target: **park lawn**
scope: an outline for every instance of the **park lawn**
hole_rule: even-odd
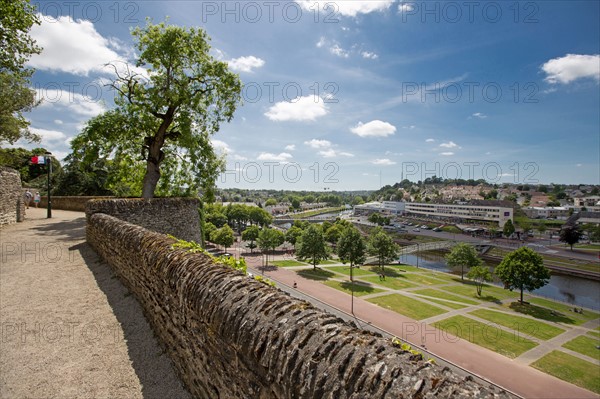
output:
[[[327,265],[338,264],[343,263],[339,260],[328,259],[330,260],[325,260],[320,263],[322,265]]]
[[[588,334],[589,335],[594,336],[592,337],[600,338],[600,332],[593,331],[589,331]]]
[[[572,383],[581,387],[600,394],[600,378],[598,378],[600,371],[600,367],[592,363],[560,351],[554,350],[535,362],[531,364],[531,366],[546,373],[568,382]]]
[[[415,320],[420,320],[435,316],[446,312],[447,311],[440,308],[406,296],[398,294],[392,294],[368,299],[366,299],[370,302],[391,310]]]
[[[421,289],[423,290],[412,291],[412,293],[423,295],[440,299],[445,299],[453,301],[471,305],[477,305],[479,302],[453,295],[446,292],[440,291],[436,289]]]
[[[327,269],[335,272],[338,273],[348,276],[350,275],[350,267],[349,265],[347,266],[339,266],[327,267]],[[370,275],[374,273],[366,269],[368,268],[364,266],[360,267],[354,267],[352,271],[353,276],[357,276]]]
[[[484,285],[481,298],[477,295],[476,286],[474,283],[468,282],[460,283],[452,286],[440,287],[440,289],[446,291],[482,301],[498,302],[504,299],[513,298],[517,298],[519,294],[511,291],[505,290],[499,287],[488,285]]]
[[[600,350],[597,349],[596,346],[600,345],[600,339],[583,335],[577,337],[570,341],[562,345],[563,347],[574,351],[598,360],[600,360]]]
[[[385,280],[380,280],[379,276],[369,276],[365,277],[360,277],[360,279],[365,281],[392,289],[396,290],[408,288],[417,287],[417,285],[409,282],[406,279],[400,278],[387,277]]]
[[[470,305],[456,303],[447,301],[440,299],[428,297],[424,297],[423,299],[424,299],[431,302],[439,304],[452,309],[462,309],[469,306]]]
[[[408,265],[402,264],[398,264],[400,265],[386,265],[386,268],[392,268],[399,272],[403,273],[404,272],[425,272],[426,270],[422,268],[418,268],[415,266]]]
[[[328,286],[344,292],[351,295],[353,290],[355,296],[362,296],[377,293],[385,291],[384,290],[376,288],[370,285],[357,283],[357,282],[352,283],[348,281],[342,282],[332,280],[326,281],[323,283]]]
[[[583,314],[573,312],[573,306],[566,304],[553,301],[541,298],[529,298],[528,301],[539,306],[557,311],[561,313],[566,317],[575,321],[575,322],[570,324],[579,325],[591,320],[593,320],[600,317],[600,314],[586,309]]]
[[[422,273],[408,273],[403,276],[408,280],[422,285],[435,285],[444,284],[448,282],[427,275]]]
[[[574,248],[579,249],[599,250],[600,250],[600,244],[576,244],[575,243]]]
[[[521,354],[537,346],[536,342],[522,338],[515,334],[510,333],[495,327],[480,322],[461,315],[457,315],[434,323],[433,326],[465,340],[493,351],[512,359],[517,357]]]
[[[274,261],[270,264],[280,267],[303,266],[305,266],[308,264],[306,263],[293,260],[278,260],[280,261]]]
[[[332,272],[319,268],[315,269],[312,268],[308,269],[304,269],[295,272],[302,277],[313,280],[328,280],[336,275]]]
[[[483,309],[479,309],[468,313],[486,320],[512,329],[519,333],[526,334],[542,340],[547,340],[556,336],[564,332],[565,330],[540,321],[532,320],[527,318],[508,314],[491,310]]]

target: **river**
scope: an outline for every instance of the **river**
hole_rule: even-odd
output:
[[[552,274],[549,283],[545,286],[532,292],[533,294],[578,306],[596,310],[600,310],[600,281],[595,281],[573,276]],[[429,251],[416,255],[411,254],[401,256],[400,261],[405,264],[431,269],[444,272],[457,273],[449,269],[442,253],[433,251]],[[499,263],[486,260],[485,265],[493,268]],[[497,279],[494,283],[501,286],[501,284]]]

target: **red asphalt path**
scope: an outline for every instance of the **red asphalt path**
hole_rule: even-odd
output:
[[[435,328],[355,297],[353,307],[355,316],[407,341],[417,348],[424,342],[427,350],[438,356],[525,398],[556,399],[579,399],[590,398],[599,399],[599,395],[522,364],[517,363],[506,357]],[[292,287],[296,281],[298,291],[315,298],[346,313],[351,314],[351,296],[316,281],[305,279],[293,271],[282,268],[266,271],[265,277]],[[261,258],[246,257],[249,266],[257,271]]]

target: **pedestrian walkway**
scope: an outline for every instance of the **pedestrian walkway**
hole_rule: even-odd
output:
[[[327,304],[347,314],[354,310],[353,314],[358,320],[362,320],[409,342],[416,347],[423,347],[432,353],[450,362],[502,387],[526,398],[538,398],[542,399],[561,398],[569,399],[578,398],[600,398],[598,395],[535,369],[522,362],[517,362],[497,353],[453,336],[422,321],[416,321],[397,313],[366,301],[364,297],[354,297],[316,281],[304,278],[293,270],[302,268],[281,268],[269,267],[266,272],[260,267],[261,258],[249,258],[249,265],[255,273],[264,273],[266,277],[284,286],[288,291],[297,292]],[[486,303],[469,307],[456,311],[452,309],[452,314],[459,314],[481,308],[487,308]],[[439,318],[450,317],[448,312]],[[298,288],[292,289],[294,281]],[[396,291],[390,290],[387,294]],[[439,303],[434,304],[439,307]]]
[[[22,398],[170,398],[185,399],[191,397],[175,374],[170,360],[155,339],[138,303],[113,274],[109,266],[101,261],[85,241],[85,218],[83,213],[53,210],[53,218],[46,220],[46,209],[29,208],[25,222],[0,228],[0,320],[2,333],[0,351],[0,398]]]

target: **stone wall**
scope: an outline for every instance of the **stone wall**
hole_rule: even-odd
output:
[[[86,205],[86,214],[89,224],[89,216],[98,213],[103,213],[159,233],[169,234],[188,241],[201,242],[201,230],[198,210],[200,203],[198,198],[154,198],[149,200],[139,199],[96,199],[88,201]]]
[[[25,211],[24,194],[22,187],[20,175],[18,171],[7,167],[0,167],[0,226],[24,221]]]
[[[91,200],[96,199],[110,199],[115,198],[108,196],[51,196],[52,205],[52,209],[85,212],[86,203]],[[47,197],[42,195],[39,207],[42,208],[47,208]]]
[[[416,356],[392,346],[389,340],[351,327],[342,320],[234,270],[216,264],[206,255],[171,249],[172,239],[99,212],[89,212],[88,216],[87,241],[111,266],[140,302],[148,320],[172,359],[178,372],[192,394],[200,398],[474,398],[508,398],[512,396],[477,384],[469,379],[462,379],[448,370],[427,363]],[[112,206],[114,211],[126,206],[117,201]],[[103,209],[112,208],[107,204],[103,204]]]

